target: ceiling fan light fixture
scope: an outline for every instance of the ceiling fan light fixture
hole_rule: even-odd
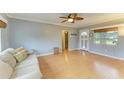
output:
[[[83,20],[84,18],[77,15],[77,13],[74,13],[70,14],[67,16],[63,16],[58,18],[63,18],[64,20],[60,22],[62,23],[67,22],[71,23],[75,23],[75,21]]]
[[[74,21],[71,17],[70,19],[69,17],[68,22],[70,22],[70,23]]]

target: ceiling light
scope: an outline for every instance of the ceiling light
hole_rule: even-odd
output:
[[[72,23],[70,22],[73,22],[73,20],[74,19],[70,18],[69,17],[68,22]]]

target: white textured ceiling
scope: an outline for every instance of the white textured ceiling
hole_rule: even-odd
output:
[[[124,18],[124,13],[79,13],[77,14],[85,19],[81,21],[76,21],[74,24],[66,22],[65,23],[61,23],[61,22],[63,19],[58,18],[61,16],[66,16],[69,14],[65,13],[10,13],[6,15],[8,15],[8,17],[13,18],[26,20],[31,21],[43,23],[53,24],[63,26],[77,28],[82,28],[88,26],[97,24],[110,21],[117,19]]]

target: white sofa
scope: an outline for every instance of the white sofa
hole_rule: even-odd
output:
[[[23,61],[18,63],[15,63],[16,60],[15,59],[9,52],[13,50],[12,47],[10,50],[10,48],[0,53],[0,78],[4,78],[5,79],[9,78],[14,79],[38,79],[42,78],[42,74],[40,70],[38,61],[36,55],[31,55]]]

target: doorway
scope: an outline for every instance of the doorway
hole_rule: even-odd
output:
[[[62,51],[68,51],[68,31],[62,31]]]
[[[87,32],[82,32],[80,36],[80,49],[88,51],[88,46],[89,48],[88,41],[88,36]]]

